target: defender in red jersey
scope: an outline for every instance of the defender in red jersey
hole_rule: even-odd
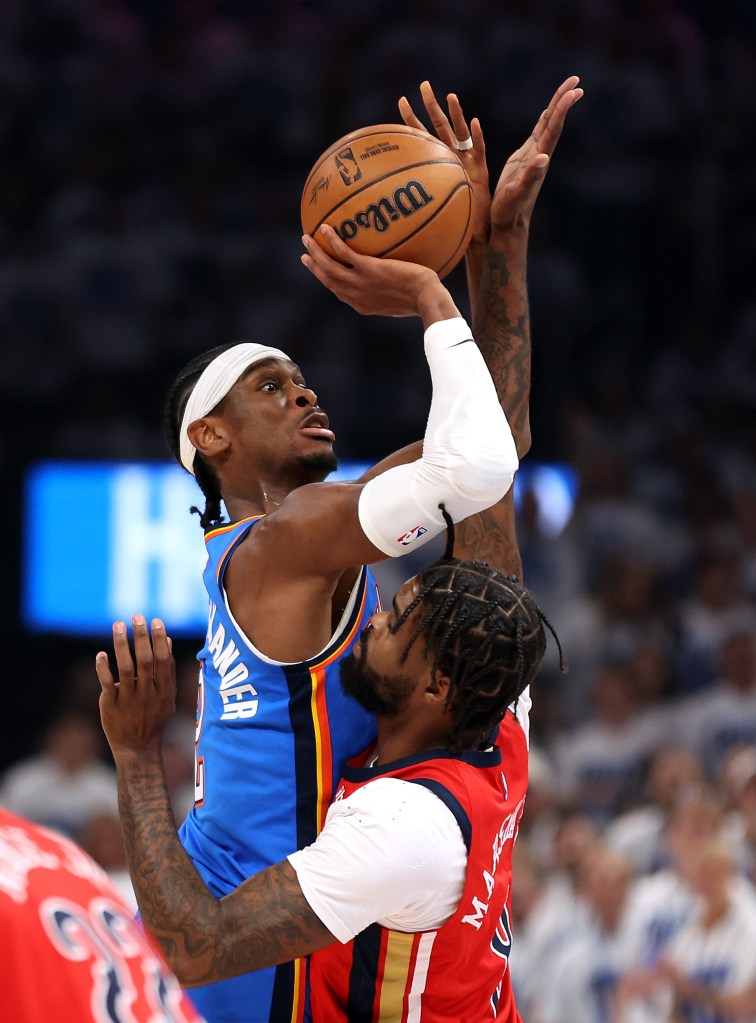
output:
[[[441,800],[457,821],[467,853],[464,887],[457,907],[450,918],[437,929],[408,932],[372,924],[345,944],[337,943],[311,956],[312,1001],[314,1018],[338,1023],[352,1019],[409,1021],[486,1020],[518,1020],[507,967],[511,941],[510,911],[511,907],[512,850],[524,804],[527,781],[527,716],[520,711],[505,715],[495,748],[482,752],[440,752],[406,758],[383,768],[348,764],[340,791],[345,802],[363,786],[388,778],[414,783]],[[297,872],[301,884],[305,875]]]
[[[201,1019],[160,955],[133,921],[132,913],[104,871],[76,844],[61,835],[19,817],[0,807],[0,954],[3,964],[3,1018],[16,1023],[64,1019],[70,1023],[201,1023]]]

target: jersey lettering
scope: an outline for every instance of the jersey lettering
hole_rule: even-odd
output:
[[[512,941],[512,931],[508,908],[507,909],[506,901],[490,947],[493,953],[507,962],[511,951]]]
[[[68,899],[50,897],[39,906],[40,920],[53,945],[64,958],[74,962],[84,962],[91,959],[92,990],[90,1005],[93,1020],[97,1023],[133,1023],[134,1017],[131,1008],[138,996],[128,961],[140,962],[145,992],[151,1012],[151,1023],[185,1023],[186,1017],[181,1007],[182,994],[179,984],[152,953],[145,939],[123,909],[104,897],[93,898],[86,908]]]
[[[478,929],[479,929],[488,910],[488,904],[481,902],[475,895],[472,900],[472,908],[474,912],[463,917],[462,924],[469,924]]]
[[[98,924],[96,904],[102,900],[93,900],[93,913],[65,899],[49,898],[40,905],[40,919],[51,941],[61,955],[73,962],[92,960],[91,972],[92,980],[91,1006],[93,1017],[98,1023],[131,1023],[133,1017],[129,1009],[135,998],[135,990],[118,952],[114,954],[110,943]],[[117,907],[111,905],[111,913],[118,913]]]

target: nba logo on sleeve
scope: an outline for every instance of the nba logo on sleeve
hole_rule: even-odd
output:
[[[427,532],[427,528],[420,525],[417,525],[403,535],[397,538],[397,542],[404,546],[406,546],[410,544]]]

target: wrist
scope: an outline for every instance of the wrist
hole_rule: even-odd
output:
[[[435,273],[417,295],[417,311],[422,320],[425,330],[436,322],[457,317],[461,315],[450,294]]]
[[[112,748],[112,753],[117,772],[124,772],[129,774],[140,773],[148,774],[156,771],[162,771],[162,760],[160,742],[138,748],[126,746]]]
[[[527,243],[530,229],[530,219],[518,214],[515,219],[497,224],[492,222],[489,238],[489,244],[502,245],[512,245],[519,246]]]

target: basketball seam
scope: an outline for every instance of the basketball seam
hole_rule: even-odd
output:
[[[439,207],[433,214],[413,231],[407,235],[398,242],[379,253],[375,253],[377,258],[383,258],[396,249],[411,239],[426,228],[443,210],[460,188],[467,188],[470,197],[472,194],[472,189],[469,182],[465,181],[458,184]],[[446,267],[460,248],[461,240],[452,254],[437,272],[440,276],[441,271]],[[469,225],[472,207],[472,202],[469,206],[467,222],[462,238],[464,239]]]
[[[308,233],[313,236],[323,223],[346,203],[366,190],[393,176],[425,166],[435,166],[439,164],[449,164],[460,167],[462,166],[457,161],[451,159],[447,160],[427,160],[405,166],[398,169],[393,169],[380,177],[373,178],[358,189],[350,193],[329,210],[323,214],[321,218]],[[455,190],[461,186],[471,187],[466,173],[462,167],[464,180],[455,185]]]
[[[451,262],[453,270],[453,268],[461,257],[457,255],[464,240],[468,235],[468,230],[470,226],[472,218],[474,206],[473,200],[468,205],[468,214],[467,223],[461,239],[454,251],[447,261],[441,266],[437,272],[440,278],[444,275],[444,272]],[[470,187],[470,199],[472,200],[472,187]]]

